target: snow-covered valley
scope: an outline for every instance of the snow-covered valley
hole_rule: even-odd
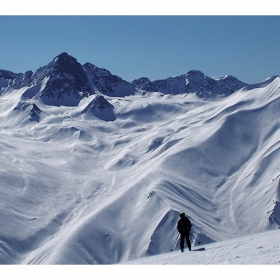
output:
[[[120,79],[102,76],[102,88],[100,80],[90,81],[87,86],[71,82],[78,71],[66,75],[67,85],[62,92],[60,83],[55,80],[49,83],[54,72],[42,68],[39,72],[47,76],[34,75],[28,80],[15,80],[10,73],[10,79],[0,79],[0,201],[2,226],[0,230],[0,264],[120,264],[138,263],[143,264],[241,264],[267,263],[265,257],[253,258],[253,246],[258,253],[269,249],[268,263],[279,264],[279,246],[269,241],[279,239],[280,213],[280,189],[279,185],[280,169],[280,77],[274,76],[257,85],[246,85],[232,94],[203,97],[195,93],[181,93],[171,94],[139,90],[132,94],[121,94],[123,88],[128,90],[134,87]],[[170,251],[177,235],[176,224],[181,210],[189,216],[193,225],[192,233],[200,243],[193,242],[194,249],[206,248],[185,254]],[[220,242],[227,242],[226,250],[240,250],[233,254],[236,258],[226,259],[221,251]],[[87,94],[74,92],[67,96],[74,88],[88,90]],[[180,254],[181,261],[175,262],[173,257]],[[56,84],[56,95],[50,91]],[[264,239],[264,244],[257,245],[259,239]],[[87,80],[80,71],[77,76]],[[107,95],[100,91],[106,86]],[[92,65],[86,70],[94,73]],[[246,247],[251,254],[243,253]],[[263,238],[255,234],[266,234]],[[249,240],[257,240],[250,245]]]

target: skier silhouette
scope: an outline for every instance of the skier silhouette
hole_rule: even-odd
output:
[[[181,214],[180,212],[180,219],[177,224],[177,229],[181,236],[180,242],[180,246],[181,252],[184,252],[184,244],[186,238],[186,241],[189,251],[191,251],[191,244],[189,238],[189,236],[192,225],[189,219],[184,215],[186,214],[182,212]]]

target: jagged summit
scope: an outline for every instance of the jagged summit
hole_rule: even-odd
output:
[[[54,60],[44,68],[42,77],[43,79],[47,78],[48,80],[45,87],[42,92],[41,97],[46,104],[53,105],[57,104],[60,105],[68,105],[73,106],[77,105],[82,98],[88,96],[94,92],[90,86],[88,79],[80,63],[73,57],[64,52],[53,59]]]
[[[52,65],[53,67],[52,71],[57,75],[62,74],[66,75],[70,75],[73,77],[85,82],[88,82],[87,78],[80,63],[77,60],[77,59],[69,55],[65,52],[64,52],[59,55],[53,59],[53,61],[48,66]]]
[[[241,82],[236,78],[232,76],[228,75],[222,78],[212,78],[207,76],[199,70],[192,70],[182,75],[153,81],[151,81],[145,77],[132,81],[132,82],[138,90],[146,91],[150,92],[155,91],[161,92],[167,94],[194,93],[195,93],[200,97],[223,96],[227,96],[231,94],[235,91],[240,89],[247,85],[247,83]]]

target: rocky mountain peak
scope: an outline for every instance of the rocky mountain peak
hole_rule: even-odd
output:
[[[74,77],[81,74],[83,72],[81,64],[77,61],[77,59],[69,55],[65,52],[61,53],[61,54],[54,58],[51,64],[52,64],[54,73],[57,74],[62,74],[60,73],[72,75]]]
[[[206,77],[205,74],[200,71],[196,70],[192,70],[188,72],[187,72],[185,76],[188,81],[191,82],[195,83],[203,81]]]
[[[69,55],[65,52],[63,52],[52,60],[47,66],[38,70],[40,77],[39,82],[46,78],[48,79],[42,92],[40,96],[46,104],[53,105],[64,105],[73,106],[77,105],[82,98],[91,94],[94,93],[91,88],[86,74],[83,69],[80,63],[73,57]]]

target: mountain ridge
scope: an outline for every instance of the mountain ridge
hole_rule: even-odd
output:
[[[223,96],[228,96],[234,92],[248,85],[248,84],[240,81],[236,78],[230,75],[227,75],[221,78],[211,78],[204,75],[201,71],[195,70],[191,70],[185,74],[178,76],[174,77],[170,77],[166,79],[151,81],[147,78],[140,78],[131,82],[139,89],[143,91],[156,91],[168,94],[195,93],[200,97]]]
[[[31,88],[38,90],[33,91],[33,95],[29,95],[30,99],[37,95],[46,105],[61,106],[59,105],[70,106],[77,106],[80,101],[85,97],[98,93],[108,96],[122,97],[134,94],[140,90],[142,93],[156,91],[167,94],[195,93],[200,97],[223,96],[227,96],[248,84],[246,84],[231,76],[226,76],[222,79],[215,79],[205,76],[202,72],[192,70],[183,75],[154,81],[151,81],[147,78],[140,78],[133,81],[131,83],[124,80],[118,76],[103,68],[100,68],[88,62],[82,65],[73,57],[65,52],[57,56],[47,65],[39,68],[35,72],[29,71],[17,74],[7,70],[0,70],[0,94],[6,92],[10,89],[17,89],[29,87],[29,92]]]

